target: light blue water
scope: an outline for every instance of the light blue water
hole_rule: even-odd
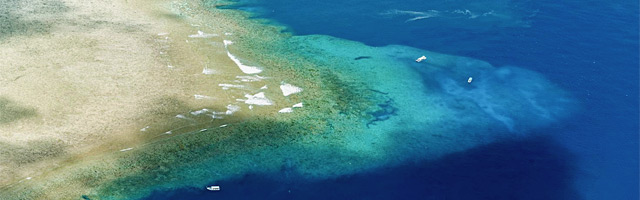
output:
[[[432,1],[410,0],[366,1],[362,0],[340,1],[243,0],[229,9],[242,9],[255,13],[255,17],[266,18],[288,27],[288,31],[301,35],[322,34],[361,42],[374,46],[397,44],[484,60],[496,66],[518,66],[542,73],[553,82],[571,93],[579,102],[581,109],[568,120],[536,131],[546,136],[513,141],[504,141],[472,149],[429,162],[410,163],[405,166],[319,182],[306,182],[302,180],[284,183],[256,175],[222,183],[232,188],[213,195],[204,191],[187,189],[157,194],[150,198],[181,199],[206,199],[214,197],[225,199],[338,199],[388,199],[393,198],[416,199],[638,199],[638,79],[638,3],[634,1],[510,1]]]

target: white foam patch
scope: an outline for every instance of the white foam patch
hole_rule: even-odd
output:
[[[202,109],[197,111],[190,112],[191,115],[197,115],[195,116],[202,114],[204,114],[210,112],[209,110],[205,108],[206,109]]]
[[[293,112],[293,109],[291,108],[284,108],[280,110],[279,109],[278,113],[289,113]]]
[[[434,17],[435,16],[421,16],[412,18],[406,20],[405,22],[415,21],[417,20],[426,19]]]
[[[418,20],[431,18],[436,17],[459,18],[459,15],[468,16],[468,19],[474,19],[480,17],[493,16],[497,16],[493,10],[488,12],[481,13],[473,12],[467,9],[464,10],[459,9],[451,11],[447,10],[443,11],[432,10],[424,11],[420,11],[398,10],[391,10],[380,14],[385,15],[408,15],[413,17],[404,22],[409,22]]]
[[[298,93],[303,91],[303,89],[299,87],[289,84],[282,84],[280,87],[284,96],[289,96],[289,95]]]
[[[292,106],[294,108],[302,108],[303,107],[303,103],[301,102],[302,103],[298,103]]]
[[[208,75],[215,74],[216,72],[215,70],[207,67],[204,67],[202,73],[206,75]]]
[[[228,124],[224,124],[222,125],[218,126],[221,128],[223,128],[228,126]]]
[[[212,119],[224,119],[224,117],[222,116],[220,116],[213,114],[211,115],[210,115]]]
[[[214,98],[209,96],[196,94],[195,93],[194,98],[199,100],[206,99],[212,99]]]
[[[147,126],[139,130],[143,132],[147,131],[150,127],[151,126]]]
[[[440,16],[440,11],[435,10],[421,11],[401,10],[391,10],[380,14],[385,15],[406,15],[413,16],[413,17],[405,21],[406,22],[414,21],[422,19],[426,19]]]
[[[208,38],[220,36],[217,34],[213,34],[205,33],[199,30],[197,33],[197,34],[190,35],[187,37],[192,38]]]
[[[192,119],[188,118],[185,116],[181,114],[179,114],[174,117],[181,119],[190,120]]]
[[[254,82],[261,81],[267,78],[265,77],[263,77],[258,75],[255,75],[251,76],[236,76],[236,78],[240,79],[241,82]]]
[[[227,111],[224,113],[227,115],[231,115],[236,112],[240,110],[241,109],[240,106],[236,105],[229,104],[228,106],[227,104]]]
[[[228,56],[240,69],[243,73],[248,74],[254,74],[261,73],[262,71],[262,69],[260,67],[244,65],[239,59],[232,54],[231,54],[227,48],[228,45],[233,44],[233,42],[228,40],[224,40],[223,42]]]
[[[267,98],[266,97],[263,91],[254,95],[251,95],[247,94],[244,96],[248,99],[244,102],[247,104],[254,105],[272,105],[273,103],[272,101]]]
[[[225,31],[224,35],[229,36],[234,35],[232,33],[226,32]]]
[[[163,32],[157,34],[158,36],[162,36],[169,35],[169,33]]]
[[[265,85],[259,89],[262,89],[260,90],[268,89],[268,87],[269,86]]]
[[[246,87],[243,85],[226,84],[218,84],[218,86],[222,87],[223,90],[227,90],[231,88],[233,88],[242,89]]]
[[[121,149],[120,152],[124,152],[134,149],[132,148],[124,148],[126,149]]]

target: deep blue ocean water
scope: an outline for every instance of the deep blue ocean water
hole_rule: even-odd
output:
[[[148,199],[638,199],[638,162],[639,98],[638,1],[595,1],[489,1],[485,2],[404,0],[369,1],[361,0],[340,1],[336,0],[313,1],[309,0],[254,0],[244,1],[229,9],[242,9],[255,13],[255,18],[265,18],[287,27],[296,35],[321,34],[359,41],[372,46],[400,44],[443,53],[470,57],[486,61],[496,66],[518,66],[539,72],[570,93],[579,101],[581,109],[566,121],[539,131],[543,136],[502,141],[446,156],[436,161],[409,163],[402,166],[317,182],[291,179],[285,180],[263,175],[248,175],[242,178],[215,183],[224,186],[224,191],[213,193],[200,189],[183,189],[156,193]],[[437,17],[410,20],[416,17],[426,16],[438,12]],[[491,17],[491,13],[508,13],[508,17]],[[418,14],[403,11],[420,11]]]

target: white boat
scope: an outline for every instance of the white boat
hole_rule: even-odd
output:
[[[417,59],[416,58],[416,62],[421,62],[425,60],[426,60],[426,56],[422,55],[424,56],[422,56]]]
[[[206,187],[207,190],[212,191],[219,191],[220,190],[220,186],[217,186],[213,185],[215,186],[210,186]]]
[[[469,77],[467,81],[469,85],[473,80],[473,78],[471,77]]]

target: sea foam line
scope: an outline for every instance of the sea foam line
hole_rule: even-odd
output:
[[[243,73],[248,74],[257,74],[262,72],[262,70],[260,67],[244,65],[239,59],[232,54],[230,52],[227,47],[229,46],[227,45],[233,44],[233,42],[228,40],[224,40],[223,43],[228,56],[240,69]]]
[[[213,34],[205,33],[199,30],[198,29],[197,34],[190,35],[187,37],[192,38],[208,38],[220,36],[217,34]]]

